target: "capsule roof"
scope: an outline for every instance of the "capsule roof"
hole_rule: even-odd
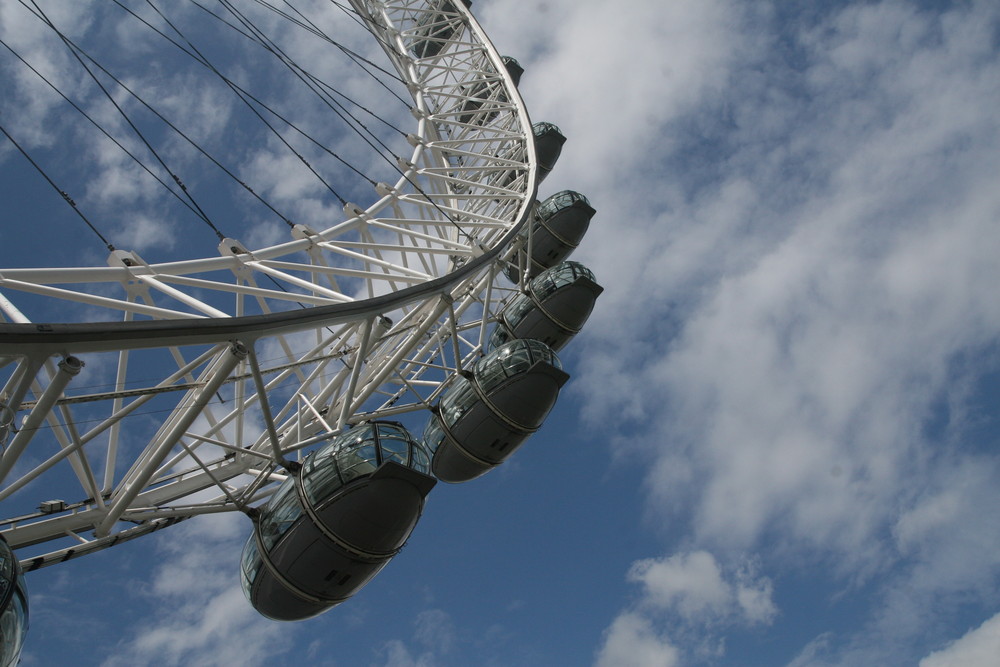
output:
[[[518,86],[522,75],[524,73],[524,69],[515,58],[508,56],[502,56],[502,61],[511,77],[515,86]]]
[[[387,461],[392,461],[426,474],[429,470],[428,455],[422,444],[411,435],[400,423],[380,421],[359,425],[337,437],[324,446],[310,454],[305,460],[303,472],[307,476],[310,471],[325,464],[326,460],[332,458],[342,461],[349,458],[352,465],[365,464],[376,467]]]
[[[556,134],[563,136],[558,126],[550,122],[544,121],[533,123],[532,127],[533,135],[537,137],[551,134]]]
[[[530,284],[530,290],[541,300],[563,287],[573,283],[583,277],[596,284],[596,279],[593,272],[587,267],[576,261],[568,260],[542,273],[532,280]]]
[[[539,180],[543,180],[554,167],[558,159],[566,139],[557,126],[548,122],[539,122],[532,125],[539,170]]]
[[[384,463],[391,461],[425,474],[429,474],[430,454],[422,443],[411,435],[405,427],[395,422],[372,422],[355,427],[309,455],[303,463],[301,478],[306,495],[313,504],[321,504],[341,487],[358,477],[372,473]]]
[[[589,200],[586,196],[578,192],[570,190],[563,190],[550,196],[540,203],[536,211],[537,217],[542,220],[547,220],[557,213],[568,208],[575,206],[581,206],[594,210]]]
[[[473,372],[483,391],[488,392],[508,379],[526,371],[540,361],[562,370],[562,363],[554,351],[546,344],[534,339],[514,339],[500,346],[477,362]]]

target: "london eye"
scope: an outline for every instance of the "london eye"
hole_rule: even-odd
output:
[[[566,258],[580,242],[595,211],[583,195],[569,190],[541,198],[538,185],[555,164],[565,138],[552,122],[532,123],[516,85],[522,68],[496,50],[466,4],[455,0],[355,0],[298,7],[293,3],[107,3],[102,9],[132,36],[109,43],[99,24],[72,26],[53,8],[28,0],[15,8],[73,70],[52,74],[51,62],[9,39],[0,46],[5,74],[43,90],[90,153],[121,166],[144,218],[111,222],[77,162],[53,159],[59,150],[32,136],[32,121],[3,108],[0,161],[14,161],[102,252],[99,262],[73,244],[49,255],[59,262],[40,267],[34,249],[8,255],[0,272],[0,522],[4,664],[16,664],[27,624],[31,572],[121,544],[201,515],[235,511],[248,515],[246,548],[232,560],[250,603],[264,616],[284,620],[306,619],[350,598],[397,554],[411,533],[436,482],[468,482],[502,464],[543,422],[570,374],[556,354],[585,323],[601,289],[590,270]],[[172,250],[135,249],[136,229],[159,216],[174,225]],[[382,54],[375,60],[332,33],[338,23],[362,31]],[[163,85],[181,71],[209,82],[205,99]],[[221,95],[238,120],[205,133],[206,112]],[[41,219],[20,222],[28,249],[51,243]],[[170,54],[146,68],[153,47]],[[349,85],[335,81],[344,68],[353,68]],[[298,102],[307,96],[316,106],[307,113]],[[359,78],[376,96],[355,90]],[[290,84],[272,84],[278,71]]]

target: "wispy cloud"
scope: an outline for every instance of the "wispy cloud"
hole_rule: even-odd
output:
[[[159,537],[159,564],[153,571],[147,594],[155,611],[151,616],[129,626],[127,634],[133,637],[118,646],[114,655],[103,663],[107,667],[122,665],[271,665],[273,657],[287,651],[293,641],[294,627],[264,619],[252,609],[240,589],[237,573],[239,552],[248,533],[249,521],[238,515],[221,515],[201,518],[171,529],[170,535]]]
[[[992,663],[1000,653],[1000,614],[984,622],[981,626],[970,631],[944,649],[935,652],[920,661],[920,667],[947,667],[953,665],[986,666]]]
[[[637,601],[618,616],[606,632],[597,660],[597,665],[634,664],[641,665],[680,664],[684,649],[702,659],[720,657],[724,652],[724,633],[731,628],[771,624],[778,612],[773,599],[773,583],[759,574],[757,561],[745,560],[734,567],[724,569],[711,553],[702,550],[675,554],[667,558],[645,559],[633,563],[628,575],[628,581],[641,585]]]
[[[682,523],[690,553],[635,565],[633,580],[683,567],[703,589],[661,587],[674,617],[683,619],[735,599],[708,566],[709,551],[724,564],[742,553],[762,553],[762,573],[821,566],[831,587],[866,591],[868,613],[851,635],[825,639],[827,660],[846,663],[878,655],[875,638],[898,649],[919,637],[925,647],[948,638],[926,634],[936,601],[995,581],[998,534],[966,511],[991,499],[970,470],[992,470],[996,461],[967,441],[968,387],[997,361],[986,353],[996,345],[1000,321],[994,285],[999,281],[996,174],[1000,168],[1000,128],[992,111],[1000,100],[995,38],[998,10],[987,2],[968,3],[940,13],[889,0],[811,12],[779,5],[748,8],[729,3],[647,5],[614,15],[590,6],[561,6],[555,35],[529,32],[546,87],[548,67],[590,61],[577,79],[544,94],[532,90],[530,67],[524,92],[570,131],[571,166],[557,170],[559,184],[584,190],[600,210],[581,254],[608,288],[581,342],[587,362],[575,387],[586,399],[592,424],[636,423],[616,445],[618,453],[646,461],[650,515]],[[696,639],[665,633],[629,607],[612,625],[604,648],[630,645],[692,652]],[[902,595],[919,582],[921,595]],[[960,363],[972,355],[986,365]],[[636,641],[612,644],[626,634]],[[922,607],[915,623],[907,614]]]

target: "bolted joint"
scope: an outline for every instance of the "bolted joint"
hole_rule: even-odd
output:
[[[64,372],[71,376],[76,376],[85,365],[83,361],[71,355],[66,357],[58,363],[58,368]]]

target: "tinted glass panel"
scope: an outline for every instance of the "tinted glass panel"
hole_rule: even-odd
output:
[[[545,220],[549,218],[557,212],[572,205],[577,202],[582,202],[590,206],[589,200],[582,194],[569,190],[565,190],[549,197],[540,204],[536,214],[540,219]]]
[[[260,521],[260,528],[262,541],[266,549],[270,550],[292,525],[303,513],[294,485],[293,479],[289,478],[284,482],[268,504]]]

